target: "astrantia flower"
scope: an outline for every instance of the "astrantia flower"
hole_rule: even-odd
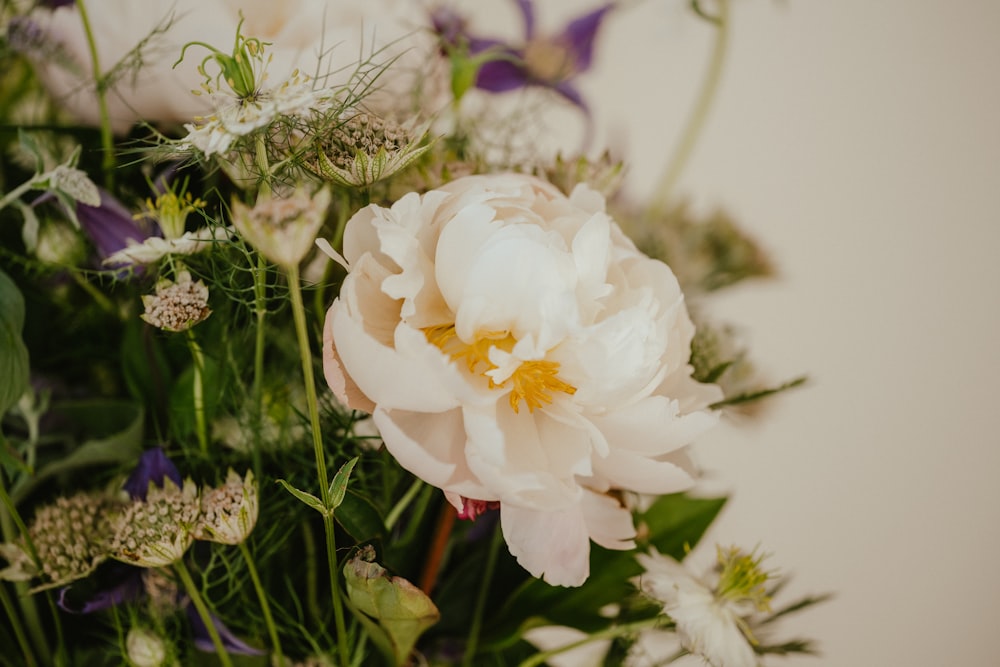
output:
[[[0,546],[0,554],[10,562],[9,567],[0,572],[0,579],[23,580],[39,577],[43,579],[42,589],[62,585],[90,575],[107,556],[105,544],[111,529],[108,517],[110,512],[117,507],[117,503],[103,494],[82,492],[69,497],[59,497],[52,503],[38,509],[27,533],[38,556],[38,568],[32,561],[25,543],[17,542]]]
[[[330,387],[350,407],[371,412],[388,449],[406,469],[443,490],[460,511],[471,501],[499,502],[503,534],[511,552],[527,570],[553,584],[580,585],[589,575],[589,540],[611,549],[631,549],[635,532],[630,512],[609,491],[620,489],[657,495],[686,489],[693,481],[682,447],[717,421],[705,407],[722,396],[716,387],[693,382],[688,360],[693,329],[675,278],[667,266],[640,253],[605,212],[603,197],[581,184],[568,198],[546,182],[522,174],[464,177],[423,195],[407,194],[389,209],[371,205],[358,212],[345,227],[343,260],[351,270],[327,315],[324,338],[325,372]]]
[[[185,331],[207,318],[212,312],[208,307],[208,288],[200,281],[193,281],[189,272],[183,270],[176,276],[176,281],[161,280],[157,283],[154,295],[145,295],[141,298],[146,311],[139,317],[150,324],[165,331],[176,332]]]
[[[752,646],[754,640],[744,619],[756,610],[768,610],[768,599],[763,586],[769,575],[760,570],[760,557],[733,549],[719,549],[719,577],[714,585],[695,577],[680,562],[655,552],[637,555],[637,559],[646,571],[637,581],[641,590],[663,605],[663,611],[675,621],[682,646],[691,653],[701,656],[713,667],[756,667],[758,661]]]
[[[192,481],[186,480],[180,487],[167,477],[161,487],[150,484],[146,500],[135,500],[114,522],[114,534],[110,543],[110,556],[125,563],[147,567],[160,567],[172,564],[181,558],[193,541],[193,531],[198,521],[200,506],[197,489]]]
[[[261,194],[251,209],[237,200],[233,201],[232,219],[236,228],[249,244],[271,261],[284,268],[297,266],[312,247],[319,229],[322,225],[331,199],[330,191],[324,188],[311,195],[301,186],[285,197],[269,192]]]
[[[255,526],[258,515],[258,489],[252,471],[247,471],[245,479],[230,469],[226,481],[222,486],[202,492],[201,499],[202,512],[200,521],[194,532],[195,539],[212,541],[225,544],[239,544],[247,538]]]

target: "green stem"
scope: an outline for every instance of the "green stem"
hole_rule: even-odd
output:
[[[192,329],[187,329],[187,340],[193,359],[193,400],[196,425],[196,431],[202,453],[207,457],[208,453],[208,437],[204,397],[204,357],[201,349],[195,338]]]
[[[259,599],[267,628],[271,639],[274,655],[273,663],[280,666],[284,664],[280,641],[276,626],[273,619],[266,593],[261,583],[257,569],[245,541],[240,541],[239,547],[243,556]]]
[[[671,192],[687,163],[699,138],[718,90],[728,47],[730,29],[728,0],[717,0],[718,12],[716,17],[710,21],[716,28],[715,41],[706,73],[694,106],[681,136],[681,140],[662,176],[650,206],[650,211],[655,215],[666,211]]]
[[[260,472],[260,456],[264,416],[263,385],[266,337],[265,324],[267,314],[265,298],[266,290],[267,263],[263,255],[257,253],[257,264],[254,274],[255,313],[256,319],[253,387],[254,417],[256,424],[254,431],[254,457],[256,472]]]
[[[317,594],[318,586],[317,567],[316,544],[311,526],[307,523],[302,525],[304,558],[306,569],[305,573],[306,593],[306,605],[312,618],[319,619],[322,615],[319,606]]]
[[[15,188],[9,192],[0,199],[0,211],[16,200],[22,195],[32,189],[36,184],[35,179],[33,178]]]
[[[104,172],[105,187],[109,190],[113,190],[114,181],[113,172],[115,165],[113,138],[107,101],[106,82],[100,66],[96,42],[84,0],[77,0],[75,4],[80,16],[90,54],[100,119],[101,140],[103,151],[102,167]]]
[[[318,400],[313,369],[313,364],[300,282],[298,265],[287,267],[289,288],[293,315],[305,384],[306,396],[321,496],[324,506],[331,507],[328,476],[319,417]],[[337,564],[334,519],[330,513],[324,516],[324,527],[326,535],[327,559],[335,621],[338,649],[342,665],[348,665],[350,660]]]
[[[175,570],[178,574],[199,615],[209,634],[218,655],[220,661],[224,667],[232,667],[231,659],[223,643],[206,604],[194,582],[192,577],[182,558],[177,561],[174,565]]]
[[[494,533],[489,548],[488,557],[480,584],[480,588],[476,601],[463,660],[463,667],[471,667],[474,663],[486,602],[489,594],[490,586],[500,546],[503,541],[501,526],[497,525],[494,529]]]
[[[407,507],[418,494],[424,483],[421,479],[416,478],[413,483],[403,496],[390,511],[386,517],[385,522],[385,528],[390,531]]]
[[[0,600],[12,627],[22,654],[24,659],[24,664],[28,667],[35,667],[37,663],[30,644],[25,633],[23,626],[9,595],[5,584],[0,583]]]
[[[110,314],[117,315],[117,310],[113,302],[78,272],[76,271],[69,271],[70,275],[77,284],[86,292],[91,296],[101,309]]]
[[[630,635],[643,630],[663,626],[665,621],[663,617],[658,616],[653,618],[619,625],[614,625],[601,631],[595,632],[582,639],[548,651],[540,652],[519,663],[519,667],[535,667],[542,664],[552,657],[598,640],[609,639]]]
[[[0,471],[0,530],[3,536],[3,541],[9,543],[14,542],[16,535],[21,535],[34,564],[40,569],[39,557],[25,525],[7,491],[2,469]],[[24,582],[17,582],[15,588],[22,616],[26,623],[41,664],[48,664],[52,661],[49,649],[49,641],[42,629],[35,598],[27,593],[28,585]],[[4,446],[4,441],[0,433],[0,446]]]

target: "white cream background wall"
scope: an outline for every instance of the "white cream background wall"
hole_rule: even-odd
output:
[[[720,542],[762,547],[774,554],[769,562],[793,575],[788,593],[835,591],[836,599],[785,622],[787,633],[819,638],[821,658],[769,659],[770,666],[997,666],[996,624],[1000,617],[1000,504],[997,378],[1000,371],[1000,3],[990,0],[735,0],[732,4],[732,38],[722,86],[700,143],[676,191],[703,208],[724,207],[760,238],[780,268],[780,279],[741,287],[711,302],[714,315],[742,325],[759,363],[777,380],[808,372],[811,384],[776,401],[762,423],[722,427],[695,448],[706,474],[701,491],[728,491],[733,498],[709,537]],[[708,56],[712,31],[678,0],[646,0],[609,18],[599,39],[595,69],[581,81],[599,127],[596,147],[609,142],[628,160],[628,187],[640,196],[651,192],[688,112]],[[464,0],[482,33],[518,35],[512,2]],[[538,2],[541,29],[555,29],[597,2]],[[570,122],[559,143],[573,146],[579,126]]]

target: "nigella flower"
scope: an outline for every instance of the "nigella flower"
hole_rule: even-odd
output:
[[[366,113],[357,113],[350,116],[317,142],[316,162],[305,164],[315,173],[340,185],[352,187],[364,187],[386,178],[407,167],[430,148],[430,144],[420,145],[423,132],[411,134],[405,127],[388,120]]]
[[[769,600],[764,585],[771,575],[760,568],[762,557],[733,548],[726,549],[718,548],[718,576],[714,583],[695,577],[679,562],[654,550],[649,554],[638,554],[637,559],[646,571],[637,582],[643,592],[663,605],[663,612],[674,620],[683,648],[704,658],[711,667],[756,667],[758,661],[753,646],[756,642],[745,619],[754,611],[769,611]]]
[[[601,23],[614,4],[606,4],[569,22],[562,30],[554,35],[539,36],[536,31],[533,0],[515,0],[524,22],[523,42],[519,44],[467,34],[462,20],[449,12],[432,17],[435,27],[447,48],[466,48],[470,57],[487,56],[486,60],[478,69],[475,84],[477,88],[492,92],[504,92],[531,86],[539,86],[553,90],[581,109],[587,108],[574,83],[576,77],[591,67],[594,40]]]

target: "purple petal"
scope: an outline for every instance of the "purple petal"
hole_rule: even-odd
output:
[[[210,620],[218,633],[226,652],[243,655],[264,655],[265,651],[252,647],[241,640],[226,627],[219,618],[214,615],[210,615]],[[205,652],[215,652],[215,646],[204,623],[193,604],[188,604],[186,610],[193,631],[195,648]]]
[[[95,207],[80,203],[76,207],[76,213],[84,232],[92,239],[101,260],[126,247],[128,239],[140,243],[151,235],[138,225],[128,210],[110,194],[102,190],[100,194],[101,204]]]
[[[574,58],[576,72],[585,71],[590,68],[592,60],[593,46],[596,34],[607,12],[612,9],[613,5],[609,4],[570,22],[563,32],[560,39],[564,41]]]
[[[589,114],[589,110],[586,105],[581,94],[570,81],[564,81],[553,85],[552,84],[551,89],[558,93],[585,112]]]
[[[177,468],[160,447],[155,447],[144,452],[123,486],[132,499],[145,500],[150,482],[162,488],[165,478],[171,479],[178,487],[182,485],[182,479]]]
[[[510,51],[510,55],[516,60],[491,60],[483,64],[478,70],[476,82],[476,88],[493,92],[505,92],[525,87],[534,83],[528,72],[520,62],[520,55]]]
[[[524,24],[524,33],[526,41],[534,38],[535,32],[535,18],[533,4],[533,0],[515,0],[521,13]]]
[[[106,609],[119,604],[136,600],[144,595],[145,591],[142,579],[142,568],[115,562],[107,564],[105,574],[102,578],[107,578],[118,582],[107,588],[99,589],[88,597],[81,599],[76,595],[72,585],[59,589],[57,603],[60,608],[68,612],[78,614],[86,614]]]
[[[458,45],[461,41],[467,38],[467,22],[464,16],[448,7],[436,7],[431,11],[430,20],[434,32],[446,45],[453,46]]]

